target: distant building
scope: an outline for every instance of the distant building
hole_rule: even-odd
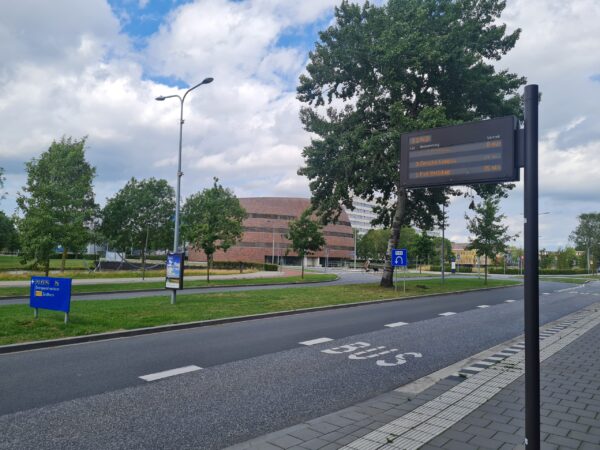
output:
[[[452,252],[454,253],[457,263],[464,265],[475,266],[477,263],[477,256],[475,250],[467,250],[468,243],[452,243]]]
[[[214,254],[214,261],[271,262],[298,266],[301,262],[297,254],[291,250],[291,242],[284,237],[288,231],[289,222],[298,218],[310,205],[310,200],[303,198],[258,197],[238,199],[249,217],[243,221],[244,233],[240,242],[225,252],[219,251]],[[322,229],[327,244],[322,250],[306,257],[306,266],[331,265],[339,265],[352,258],[354,247],[353,232],[346,214],[343,211],[337,223],[328,225]],[[206,261],[206,254],[190,249],[189,254],[189,261]]]
[[[354,209],[344,208],[344,210],[347,215],[353,229],[357,230],[358,235],[362,236],[372,229],[383,229],[381,225],[372,226],[371,222],[378,217],[373,211],[373,207],[377,204],[354,196],[353,203]]]

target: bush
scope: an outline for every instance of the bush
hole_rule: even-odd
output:
[[[265,271],[278,271],[279,267],[275,264],[265,263],[263,269]]]
[[[457,269],[456,272],[459,273],[472,273],[472,266],[457,265]],[[441,272],[441,265],[431,265],[430,271],[439,272]],[[444,266],[446,274],[447,273],[451,273],[451,266],[452,265],[448,264]]]

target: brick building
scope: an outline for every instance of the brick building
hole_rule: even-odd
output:
[[[301,198],[265,197],[241,198],[239,200],[248,215],[243,224],[244,228],[244,234],[240,242],[226,252],[219,251],[214,254],[214,261],[272,262],[291,265],[300,265],[300,260],[297,254],[291,250],[290,241],[284,238],[290,221],[298,218],[310,205],[310,200]],[[343,211],[337,223],[325,226],[322,230],[327,244],[322,250],[306,257],[306,266],[326,265],[327,260],[332,265],[339,265],[353,257],[354,245],[353,233],[347,214]],[[206,261],[206,254],[190,249],[188,258],[192,261]]]

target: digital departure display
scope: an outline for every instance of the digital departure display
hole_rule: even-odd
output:
[[[432,129],[403,134],[401,138],[401,184],[406,187],[425,187],[504,182],[518,180],[519,173],[515,159],[515,141],[517,122],[514,116],[500,118],[454,126]]]

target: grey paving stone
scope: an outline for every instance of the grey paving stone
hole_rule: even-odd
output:
[[[524,437],[519,435],[514,434],[510,434],[503,432],[497,432],[492,438],[500,441],[504,443],[521,444],[523,443],[524,439]]]
[[[285,435],[272,440],[267,441],[267,442],[276,446],[283,449],[288,449],[292,447],[303,443],[303,440],[289,435]]]
[[[583,432],[587,432],[590,427],[589,425],[567,421],[560,421],[558,425],[559,427],[570,430]]]
[[[580,441],[571,438],[560,436],[554,435],[550,435],[545,441],[554,444],[561,446],[559,447],[564,447],[573,449],[577,449],[580,445]]]
[[[294,432],[288,433],[292,436],[303,441],[307,441],[314,438],[322,436],[323,432],[316,431],[308,427],[303,429],[292,431]]]
[[[464,432],[472,434],[477,437],[490,438],[495,434],[497,433],[497,430],[483,428],[478,426],[473,425],[464,430],[466,431]]]
[[[309,424],[309,429],[313,430],[322,434],[325,434],[333,432],[339,429],[339,427],[330,423],[326,422],[311,422],[313,423]]]
[[[469,443],[470,445],[474,445],[479,448],[496,450],[502,447],[504,443],[496,440],[487,438],[480,436],[475,436]]]
[[[589,433],[585,433],[578,431],[570,431],[568,437],[571,438],[584,442],[586,442],[597,445],[599,448],[600,446],[600,436],[598,435],[594,435]]]
[[[301,446],[302,447],[309,450],[318,450],[330,444],[331,443],[324,440],[316,438],[306,442],[302,443]]]

